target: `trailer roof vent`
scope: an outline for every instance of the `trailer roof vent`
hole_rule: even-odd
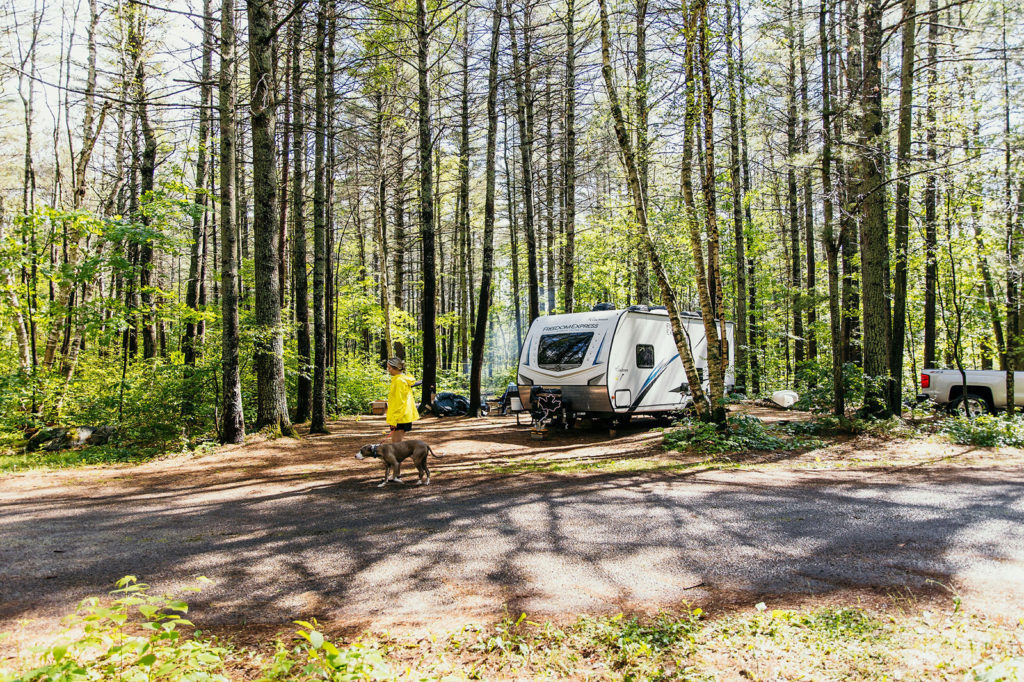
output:
[[[652,306],[650,307],[650,311],[667,311],[667,307],[663,305],[655,305],[657,306]]]
[[[610,311],[615,310],[615,306],[611,303],[605,302],[601,302],[603,303],[598,303],[593,306],[592,311],[596,312],[603,311]]]
[[[629,311],[647,312],[651,309],[646,305],[633,305],[628,308]]]

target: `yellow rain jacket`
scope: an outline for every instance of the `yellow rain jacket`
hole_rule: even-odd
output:
[[[416,380],[410,375],[403,373],[391,377],[390,387],[386,417],[386,422],[392,426],[404,423],[410,423],[419,419],[420,417],[413,394],[412,388]]]

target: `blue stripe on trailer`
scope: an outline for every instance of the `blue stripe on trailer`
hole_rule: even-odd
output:
[[[637,397],[629,407],[629,412],[635,411],[641,402],[657,380],[674,360],[679,357],[678,353],[666,361],[664,361],[652,370],[647,379],[641,387]]]
[[[598,365],[601,351],[603,348],[603,344],[607,336],[607,331],[602,337],[599,347],[595,356],[595,361],[594,359],[593,366]]]

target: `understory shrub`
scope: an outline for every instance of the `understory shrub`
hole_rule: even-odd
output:
[[[841,606],[798,610],[770,609],[763,601],[752,608],[707,620],[700,609],[687,607],[649,617],[586,615],[562,625],[507,616],[494,626],[467,624],[455,632],[406,635],[366,632],[346,643],[329,641],[317,621],[295,621],[299,628],[287,641],[275,639],[272,653],[226,642],[194,629],[185,616],[189,605],[172,597],[150,595],[148,587],[129,576],[119,581],[110,601],[84,599],[65,632],[17,658],[0,659],[0,682],[69,682],[111,680],[130,682],[225,682],[230,678],[264,682],[423,679],[616,679],[620,680],[799,679],[932,679],[937,669],[945,679],[1003,682],[1021,679],[1024,663],[1019,651],[1019,625],[960,610],[958,599],[949,613],[873,611]],[[906,649],[924,653],[919,657],[903,657]]]
[[[996,415],[983,414],[973,418],[959,415],[947,418],[941,423],[940,431],[956,444],[986,447],[1024,447],[1024,415],[1008,416],[1004,414]]]
[[[189,634],[181,628],[192,628],[192,623],[184,618],[189,606],[183,601],[166,596],[151,595],[147,584],[138,582],[134,576],[127,576],[117,582],[117,589],[110,593],[115,599],[106,607],[94,596],[81,601],[76,613],[67,619],[68,629],[55,644],[37,649],[39,665],[21,673],[6,673],[0,669],[0,682],[70,682],[82,680],[118,679],[127,682],[156,682],[188,679],[197,682],[228,682],[223,670],[229,649],[198,631]]]
[[[604,648],[614,668],[619,669],[633,667],[666,650],[674,650],[677,655],[686,655],[694,651],[695,634],[702,628],[702,609],[684,610],[678,617],[667,613],[660,613],[652,621],[644,622],[635,617],[625,619],[622,614],[608,618],[593,619],[584,617],[581,622],[581,629],[583,633]]]
[[[673,429],[664,434],[664,444],[666,448],[682,451],[693,451],[710,454],[717,454],[755,450],[771,451],[790,450],[817,445],[821,442],[804,434],[794,433],[787,433],[780,427],[766,427],[760,419],[746,414],[728,417],[727,428],[721,429],[715,424],[692,420],[681,422]]]
[[[341,414],[367,414],[370,402],[379,399],[386,399],[389,387],[389,376],[379,361],[360,356],[348,355],[338,357],[337,411]]]
[[[291,649],[279,641],[269,667],[261,678],[259,682],[322,680],[339,681],[392,679],[394,674],[386,661],[384,654],[376,644],[368,644],[358,641],[347,647],[340,648],[328,640],[319,629],[318,622],[297,621],[299,642]]]
[[[800,397],[793,409],[817,412],[827,412],[833,409],[833,388],[831,361],[806,361],[799,366],[796,375],[796,384],[802,387],[798,392]],[[844,387],[844,397],[846,405],[851,406],[860,404],[864,391],[864,375],[860,367],[853,363],[845,363],[842,368]]]

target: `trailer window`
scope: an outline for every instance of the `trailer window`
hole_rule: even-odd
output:
[[[562,371],[579,367],[582,363],[594,335],[591,331],[586,333],[569,333],[547,334],[540,337],[538,348],[538,366],[542,369],[557,371]]]
[[[654,346],[646,344],[638,344],[635,349],[636,359],[636,367],[642,369],[655,367],[655,359]]]

